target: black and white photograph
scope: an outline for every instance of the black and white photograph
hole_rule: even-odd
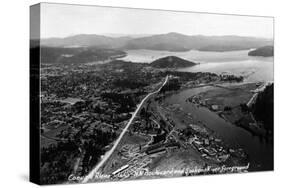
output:
[[[194,12],[79,5],[48,3],[40,3],[30,7],[31,32],[30,39],[30,118],[31,139],[36,151],[31,144],[31,153],[38,151],[32,158],[37,160],[38,173],[31,174],[33,182],[44,185],[105,182],[225,174],[236,174],[274,170],[274,18],[269,16],[251,16]]]

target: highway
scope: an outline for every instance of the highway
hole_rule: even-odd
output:
[[[130,119],[125,127],[121,133],[118,138],[115,142],[113,146],[110,150],[106,152],[101,161],[91,170],[89,174],[85,176],[82,182],[83,183],[85,183],[92,179],[93,177],[97,172],[104,164],[110,157],[113,153],[122,139],[125,134],[133,121],[135,117],[138,113],[144,103],[150,96],[155,94],[158,93],[167,82],[169,78],[169,76],[166,76],[165,80],[160,88],[157,90],[148,94],[138,105],[137,108]]]

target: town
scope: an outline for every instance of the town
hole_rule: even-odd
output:
[[[219,140],[195,128],[201,127],[188,122],[184,129],[177,126],[170,114],[169,109],[162,102],[166,96],[183,88],[196,87],[206,84],[230,81],[238,81],[242,79],[234,76],[224,77],[211,73],[201,73],[179,72],[169,69],[157,69],[143,63],[134,63],[118,60],[113,60],[109,62],[96,64],[42,64],[41,73],[41,91],[40,95],[41,101],[41,150],[42,158],[41,162],[42,182],[49,183],[64,182],[71,173],[80,176],[86,176],[100,160],[104,153],[109,150],[122,131],[136,109],[137,105],[147,94],[156,90],[163,82],[163,78],[169,75],[170,79],[166,85],[161,89],[159,93],[149,98],[145,103],[130,127],[123,140],[134,141],[130,144],[121,143],[116,150],[118,158],[113,157],[117,160],[109,160],[104,168],[105,173],[110,173],[114,177],[121,173],[139,172],[135,169],[143,170],[149,167],[160,156],[174,151],[183,152],[189,149],[195,151],[200,158],[217,163],[221,163],[232,157],[233,150],[224,147]]]

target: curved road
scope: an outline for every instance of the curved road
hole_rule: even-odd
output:
[[[157,90],[148,94],[139,104],[137,107],[137,108],[130,119],[126,126],[121,133],[118,138],[115,142],[112,148],[108,151],[107,151],[101,161],[96,165],[94,169],[92,169],[88,175],[83,179],[82,183],[86,183],[87,182],[91,179],[92,179],[95,174],[104,163],[108,160],[115,150],[123,137],[131,124],[133,121],[135,117],[145,101],[152,95],[158,93],[167,82],[169,77],[170,76],[166,76],[165,80],[161,87]]]

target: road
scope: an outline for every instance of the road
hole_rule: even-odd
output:
[[[97,172],[110,157],[113,153],[122,139],[128,129],[133,121],[135,117],[141,108],[144,103],[150,96],[155,94],[158,93],[167,82],[169,78],[169,76],[166,76],[165,80],[160,88],[157,90],[148,94],[139,104],[136,109],[129,121],[121,133],[118,138],[115,142],[113,146],[110,150],[106,152],[101,161],[97,164],[83,180],[82,183],[85,183],[92,179],[93,177]]]

